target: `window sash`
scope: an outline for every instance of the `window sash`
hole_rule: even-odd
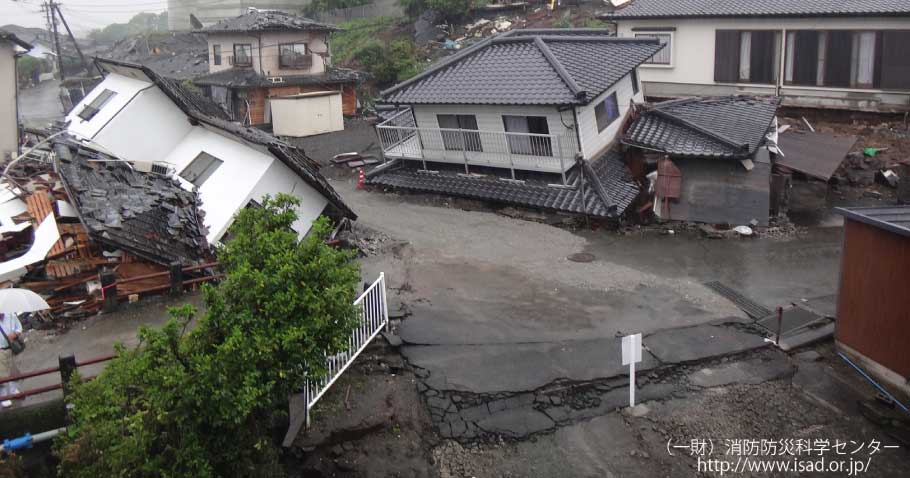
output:
[[[285,68],[309,68],[311,64],[307,43],[298,43],[279,44],[279,66]]]
[[[446,130],[441,132],[444,150],[461,151],[469,151],[480,152],[483,150],[479,132],[469,132],[478,130],[476,116],[469,115],[437,114],[437,122],[440,128]],[[451,131],[453,130],[463,130],[461,131]]]
[[[223,163],[223,161],[205,152],[201,152],[181,172],[179,176],[198,187],[203,185],[206,181]]]
[[[222,54],[221,45],[213,45],[213,64],[217,66],[221,65],[222,63]]]
[[[101,93],[92,100],[89,104],[85,105],[78,115],[83,120],[88,121],[92,119],[116,94],[113,90],[104,89]]]
[[[234,54],[233,62],[235,66],[252,66],[252,44],[234,44],[233,48]]]
[[[644,64],[661,65],[671,65],[672,55],[672,34],[668,33],[635,33],[635,38],[653,38],[658,39],[659,43],[666,46],[649,59],[644,62]]]
[[[616,92],[613,92],[606,98],[595,106],[595,117],[599,133],[603,132],[608,127],[620,117]]]

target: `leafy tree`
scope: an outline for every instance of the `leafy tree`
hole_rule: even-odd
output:
[[[399,3],[403,8],[409,17],[415,18],[421,15],[424,11],[429,9],[434,10],[442,16],[446,21],[455,21],[463,19],[475,5],[479,5],[484,0],[399,0]]]
[[[40,59],[26,55],[23,55],[16,60],[17,66],[18,81],[19,85],[27,85],[37,79],[39,74],[45,72],[45,63]]]
[[[239,213],[231,229],[232,239],[217,254],[227,277],[216,287],[204,287],[205,312],[192,332],[186,332],[198,313],[188,305],[171,310],[172,319],[161,330],[140,329],[139,346],[131,351],[118,346],[118,355],[95,381],[74,385],[73,425],[56,445],[61,476],[82,478],[105,476],[130,477],[170,476],[217,477],[265,477],[282,475],[277,449],[270,435],[271,426],[291,393],[302,388],[306,378],[323,375],[323,353],[334,354],[344,350],[359,313],[353,304],[360,272],[351,254],[325,245],[331,226],[326,218],[318,219],[307,237],[300,242],[291,226],[297,219],[295,198],[281,194],[274,199],[266,197],[261,208],[248,208]]]
[[[165,12],[159,14],[143,12],[133,16],[127,23],[113,23],[101,29],[92,30],[88,35],[89,39],[96,43],[113,43],[121,40],[133,35],[154,32],[168,32],[168,14]]]

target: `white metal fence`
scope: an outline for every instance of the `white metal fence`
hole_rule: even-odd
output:
[[[349,338],[347,351],[332,356],[326,355],[325,364],[327,372],[321,380],[308,381],[302,393],[305,397],[306,409],[306,422],[309,423],[309,412],[316,403],[382,329],[388,327],[388,308],[386,284],[384,273],[380,273],[379,277],[371,285],[353,304],[360,306],[361,320]]]

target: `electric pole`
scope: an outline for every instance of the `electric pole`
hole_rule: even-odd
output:
[[[60,18],[79,56],[84,68],[85,68],[86,74],[91,75],[91,65],[88,63],[71,30],[59,7],[59,3],[54,3],[53,0],[50,0],[50,4],[53,6]]]
[[[61,83],[65,78],[65,76],[60,45],[57,26],[56,13],[55,15],[56,3],[52,0],[48,0],[45,6],[50,12],[52,31],[54,40],[55,52],[57,56],[57,60]]]

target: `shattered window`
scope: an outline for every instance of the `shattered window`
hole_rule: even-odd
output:
[[[181,177],[198,187],[202,185],[223,163],[223,161],[205,152],[201,152],[180,174]]]
[[[288,44],[283,44],[279,46],[279,63],[281,68],[304,69],[310,68],[312,64],[312,58],[307,51],[307,45],[304,43],[292,43]]]
[[[78,116],[85,121],[91,120],[109,100],[117,94],[111,90],[105,89],[78,113]]]
[[[234,53],[233,62],[234,66],[252,66],[252,48],[251,44],[234,44]]]

